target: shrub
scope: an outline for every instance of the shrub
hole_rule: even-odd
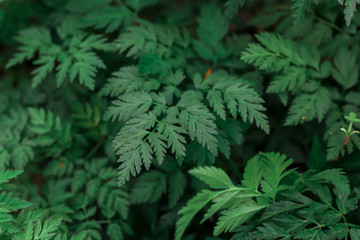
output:
[[[359,49],[357,29],[360,25],[360,19],[356,12],[357,0],[335,1],[295,0],[291,1],[199,0],[123,0],[1,0],[0,5],[0,61],[4,67],[0,73],[0,232],[2,239],[78,240],[105,239],[207,239],[360,239],[359,198],[360,118]]]

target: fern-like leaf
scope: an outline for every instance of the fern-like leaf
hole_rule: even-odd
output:
[[[234,17],[237,12],[239,8],[243,6],[245,2],[245,0],[227,0],[225,4],[225,15],[229,18],[230,18]]]
[[[125,5],[121,5],[119,6],[105,6],[90,12],[83,17],[83,22],[84,26],[92,26],[97,29],[100,29],[105,28],[105,32],[107,33],[112,32],[119,28],[122,24],[126,24],[127,26],[127,23],[131,17],[131,12]]]
[[[185,175],[179,170],[178,169],[175,173],[170,176],[169,181],[169,190],[168,188],[169,196],[169,207],[174,207],[175,205],[184,193],[187,181]]]
[[[50,32],[46,28],[38,27],[31,28],[20,31],[19,35],[14,39],[20,43],[24,45],[19,49],[20,51],[14,55],[14,57],[10,59],[6,66],[7,69],[26,60],[30,60],[34,56],[35,52],[39,50],[44,47],[49,47],[52,43]]]
[[[261,180],[264,174],[264,169],[262,166],[262,162],[259,154],[250,159],[248,162],[244,170],[243,180],[241,182],[244,186],[250,189],[258,190],[260,183]]]
[[[224,99],[231,113],[235,118],[238,111],[242,118],[247,120],[251,123],[255,122],[257,127],[261,128],[263,130],[268,134],[270,130],[266,115],[262,112],[266,109],[261,105],[264,101],[255,91],[248,86],[241,83],[237,83],[230,86],[225,90],[224,95]]]
[[[187,205],[180,209],[179,214],[181,214],[182,215],[176,224],[175,239],[176,240],[180,240],[187,227],[190,223],[193,218],[205,205],[211,201],[216,194],[216,192],[208,191],[209,190],[204,190],[200,193],[199,193],[188,202]]]
[[[278,153],[267,153],[262,156],[264,165],[265,164],[264,168],[264,172],[263,179],[260,184],[262,191],[270,198],[275,200],[276,194],[281,188],[280,184],[281,180],[295,170],[286,171],[285,172],[286,168],[290,166],[293,161],[292,159],[286,159],[286,155],[281,155]]]
[[[139,75],[139,71],[138,67],[134,66],[126,66],[128,67],[123,67],[118,71],[112,74],[112,78],[109,79],[107,84],[100,90],[100,95],[107,96],[116,97],[114,96],[119,96],[124,93],[131,93],[141,89],[142,88],[147,85],[147,81],[143,77]]]
[[[352,87],[358,83],[358,78],[359,72],[356,66],[357,66],[356,61],[356,57],[353,51],[348,50],[347,48],[343,47],[344,48],[340,48],[337,54],[334,59],[334,63],[335,67],[332,74],[334,78],[344,89],[348,89]]]
[[[221,189],[234,187],[234,185],[228,176],[222,169],[214,167],[199,167],[189,171],[190,174],[193,175],[198,178],[205,183],[211,188],[217,189]]]
[[[305,121],[310,121],[316,118],[320,123],[324,118],[325,114],[327,113],[330,108],[331,104],[330,93],[325,87],[321,87],[313,93],[309,94],[302,94],[296,97],[291,107],[287,119],[286,117],[285,125],[289,126],[293,125],[297,125]]]
[[[354,17],[354,13],[356,12],[356,5],[359,4],[360,4],[360,1],[358,0],[340,0],[339,2],[343,5],[345,5],[344,13],[345,17],[346,25],[349,26],[353,17]]]
[[[292,3],[292,8],[294,11],[293,15],[294,21],[294,25],[297,26],[305,17],[305,13],[309,11],[311,8],[310,9],[311,0],[292,0],[293,4]]]
[[[234,231],[235,228],[241,225],[251,218],[251,217],[262,209],[263,209],[267,206],[259,204],[252,200],[249,200],[244,202],[239,206],[230,210],[228,210],[222,211],[222,215],[219,219],[215,228],[214,229],[214,235],[217,236],[221,233],[224,232],[229,232]]]
[[[177,119],[172,119],[171,117],[167,117],[164,121],[159,124],[159,132],[160,132],[167,138],[168,144],[168,148],[171,148],[171,153],[175,153],[176,159],[183,158],[186,154],[185,150],[186,151],[185,147],[186,141],[185,137],[181,134],[185,134],[186,132],[184,129],[178,126],[179,122]]]
[[[24,171],[21,170],[0,170],[0,184],[3,183],[8,182],[10,179],[14,178],[19,175]]]
[[[217,155],[218,151],[217,140],[215,136],[217,133],[217,128],[214,122],[214,117],[203,104],[199,103],[195,104],[184,103],[185,101],[178,104],[183,108],[180,113],[179,116],[180,121],[183,128],[186,129],[189,135],[192,140],[196,139],[202,146],[206,146],[207,148],[212,154]]]
[[[131,202],[134,203],[138,204],[143,203],[153,203],[157,201],[166,191],[166,182],[165,175],[158,171],[154,170],[144,174],[137,179],[137,181],[132,190],[130,197]]]

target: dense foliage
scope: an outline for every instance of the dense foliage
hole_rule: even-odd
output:
[[[360,222],[358,204],[360,197],[360,127],[359,38],[360,16],[355,12],[360,0],[294,0],[290,1],[270,0],[172,0],[0,0],[0,208],[0,239],[30,240],[169,239],[207,239],[360,239]]]

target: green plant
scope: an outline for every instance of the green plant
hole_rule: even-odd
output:
[[[277,238],[286,239],[312,239],[316,238],[323,239],[347,239],[350,235],[352,239],[357,239],[360,232],[360,226],[348,222],[346,215],[357,209],[360,196],[357,188],[351,193],[348,179],[340,169],[329,169],[316,174],[309,172],[299,173],[294,170],[286,171],[287,167],[291,165],[292,161],[284,156],[277,153],[260,153],[249,160],[244,170],[244,175],[240,186],[235,186],[223,170],[213,167],[199,167],[191,170],[190,174],[207,184],[209,188],[215,189],[218,191],[204,190],[189,201],[179,212],[182,216],[178,221],[175,239],[181,239],[185,229],[195,214],[210,202],[213,203],[204,216],[202,222],[208,219],[220,210],[221,214],[214,229],[214,235],[216,236],[223,232],[234,232],[233,239],[273,239]],[[333,201],[332,193],[336,197]]]
[[[29,207],[32,203],[13,196],[13,192],[3,191],[12,185],[4,185],[10,180],[23,172],[19,170],[4,170],[0,172],[0,183],[2,192],[0,196],[1,212],[0,232],[3,239],[18,239],[29,240],[33,239],[46,240],[50,239],[61,240],[81,240],[85,238],[85,232],[75,235],[70,238],[66,235],[55,234],[63,218],[60,217],[48,219],[42,224],[42,220],[45,216],[45,212],[40,210],[25,212],[25,209]]]
[[[341,128],[342,132],[343,130],[349,138],[353,135],[355,134],[359,134],[359,131],[355,130],[352,130],[353,124],[353,123],[357,123],[360,122],[360,119],[356,118],[356,114],[352,112],[347,116],[345,116],[345,119],[349,121],[350,122],[349,126],[347,130],[345,128]]]
[[[1,182],[0,235],[5,239],[94,239],[186,239],[359,239],[358,215],[360,155],[360,112],[359,57],[358,30],[360,19],[356,12],[357,0],[333,1],[221,0],[37,0],[0,1],[0,115],[0,177]],[[201,209],[208,209],[200,225],[196,223]]]

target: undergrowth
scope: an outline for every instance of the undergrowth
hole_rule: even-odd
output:
[[[360,239],[360,224],[358,205],[360,197],[360,134],[359,34],[360,18],[356,11],[358,0],[329,1],[325,0],[251,0],[172,0],[0,0],[0,8],[0,133],[0,239],[30,240],[34,239],[45,240],[199,239]]]

